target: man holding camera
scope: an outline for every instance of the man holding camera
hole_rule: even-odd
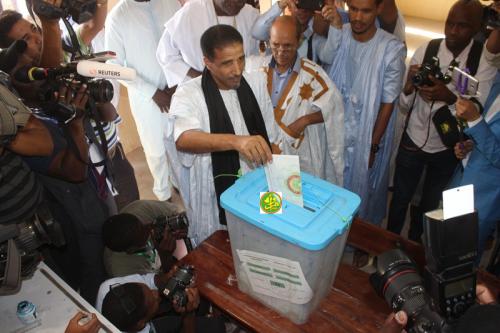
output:
[[[161,271],[168,272],[176,261],[172,254],[176,248],[176,240],[187,237],[187,225],[182,229],[170,230],[167,221],[175,217],[179,218],[181,214],[176,205],[166,202],[143,200],[137,200],[124,207],[118,214],[109,218],[103,225],[103,239],[105,247],[104,254],[104,264],[109,276],[114,277],[136,274],[156,273]]]
[[[450,112],[455,113],[454,105],[459,94],[457,85],[452,82],[448,83],[443,82],[445,78],[438,80],[439,73],[447,73],[450,66],[466,69],[479,81],[479,100],[484,103],[497,69],[489,65],[484,58],[483,45],[473,40],[473,36],[480,30],[482,15],[482,5],[477,1],[469,1],[461,0],[456,2],[449,11],[445,26],[445,39],[432,41],[420,47],[415,53],[411,61],[400,102],[401,107],[408,112],[405,128],[396,159],[396,169],[394,179],[394,192],[389,211],[388,230],[399,234],[403,227],[408,205],[415,191],[425,166],[426,173],[421,201],[417,213],[412,216],[408,238],[419,242],[423,230],[422,221],[422,214],[438,207],[442,192],[449,181],[457,164],[453,151],[454,143],[446,146],[448,129],[439,123],[439,119]],[[433,57],[437,58],[440,63],[436,64]]]
[[[95,308],[120,330],[124,332],[130,332],[149,333],[153,331],[164,332],[167,330],[154,329],[153,319],[165,313],[161,306],[163,291],[169,281],[177,272],[177,268],[173,268],[169,273],[155,274],[153,273],[142,275],[137,274],[114,278],[104,281],[99,289]],[[169,300],[175,311],[182,314],[182,322],[171,320],[168,332],[194,332],[195,320],[194,311],[197,309],[200,302],[198,291],[194,286],[188,286],[185,290],[185,294],[187,301],[185,304],[181,304],[177,301]]]
[[[395,105],[400,94],[404,65],[405,47],[396,37],[376,26],[376,19],[381,10],[382,0],[349,0],[349,24],[342,24],[342,19],[335,6],[329,3],[323,7],[322,14],[330,23],[328,39],[319,55],[323,63],[330,64],[329,76],[336,85],[343,97],[344,107],[344,187],[360,195],[362,199],[358,217],[379,225],[385,216],[388,181],[389,161],[392,151],[392,142],[394,133]]]

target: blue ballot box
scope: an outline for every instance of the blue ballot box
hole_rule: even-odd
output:
[[[235,269],[237,275],[239,289],[257,299],[298,324],[306,322],[309,315],[326,295],[333,283],[343,252],[351,222],[360,204],[359,196],[342,188],[303,172],[301,173],[304,207],[297,206],[284,200],[281,214],[262,214],[260,208],[260,193],[268,190],[264,169],[260,168],[243,176],[221,195],[221,206],[225,209]]]

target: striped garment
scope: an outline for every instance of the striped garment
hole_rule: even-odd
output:
[[[122,121],[121,117],[119,115],[114,121],[110,122],[101,122],[108,146],[108,151],[110,151],[116,144],[119,140],[118,132],[117,129],[117,125],[121,123]],[[97,129],[96,122],[92,119],[91,118],[90,122],[94,130],[97,139],[99,143],[100,144],[101,144],[101,140]]]
[[[30,169],[20,156],[5,150],[0,156],[0,223],[15,223],[21,220],[28,218],[34,214],[38,205],[42,199],[43,190],[41,185],[36,177],[35,173]]]

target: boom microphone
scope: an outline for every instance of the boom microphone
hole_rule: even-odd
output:
[[[134,80],[136,76],[136,72],[134,69],[120,66],[115,64],[111,64],[92,61],[85,60],[79,61],[76,65],[77,72],[81,75],[86,77],[90,77],[108,79],[130,80]]]
[[[75,67],[70,65],[68,66],[53,68],[29,67],[30,66],[23,67],[17,70],[13,75],[16,80],[23,83],[29,83],[33,81],[44,80],[52,77],[56,77],[60,75],[75,73]]]

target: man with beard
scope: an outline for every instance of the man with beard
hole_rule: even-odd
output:
[[[187,2],[165,25],[165,29],[159,43],[157,51],[157,58],[165,74],[169,87],[173,87],[191,78],[199,76],[204,69],[203,55],[199,43],[200,37],[205,30],[212,26],[220,24],[226,24],[235,27],[243,37],[243,44],[246,56],[258,54],[258,42],[251,35],[251,29],[259,14],[258,10],[245,3],[245,0],[193,0]]]
[[[271,102],[267,91],[264,73],[259,72],[243,75],[245,60],[242,37],[236,29],[227,25],[217,25],[208,29],[201,37],[201,47],[203,51],[205,67],[202,76],[189,81],[180,86],[173,98],[169,115],[173,121],[173,132],[169,138],[169,157],[177,167],[174,172],[178,179],[180,191],[185,203],[186,211],[190,221],[189,236],[198,244],[226,224],[224,210],[218,206],[219,198],[223,191],[234,183],[240,173],[245,173],[256,166],[268,163],[272,159],[271,143],[276,142],[278,133],[274,120]]]
[[[344,165],[344,187],[360,195],[362,199],[359,214],[361,218],[379,225],[385,215],[387,195],[389,163],[394,132],[394,107],[401,90],[402,78],[404,71],[404,45],[396,37],[376,27],[375,20],[381,9],[382,0],[349,0],[349,24],[342,25],[342,20],[333,3],[323,6],[322,14],[330,23],[328,39],[318,56],[325,64],[330,64],[329,75],[340,91],[344,102]]]

